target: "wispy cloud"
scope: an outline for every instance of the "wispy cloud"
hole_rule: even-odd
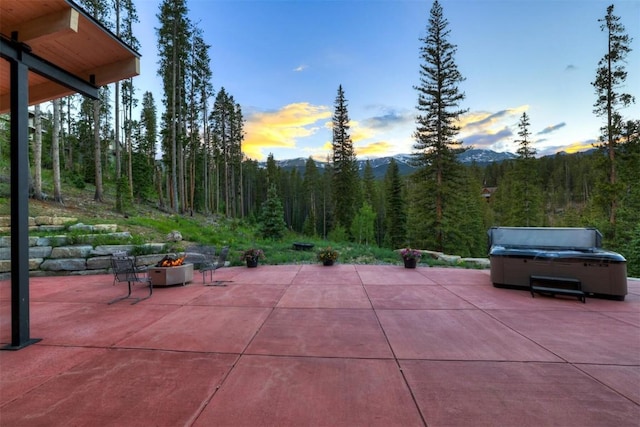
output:
[[[391,111],[387,113],[382,115],[372,117],[364,120],[364,124],[370,128],[379,129],[387,129],[392,128],[397,126],[401,126],[414,121],[414,113],[402,113],[395,111]]]
[[[461,116],[457,126],[460,126],[460,133],[459,138],[464,141],[465,146],[473,146],[477,148],[490,149],[497,151],[505,151],[510,149],[511,141],[514,134],[512,130],[522,113],[529,109],[529,105],[524,105],[516,107],[504,109],[496,112],[478,111],[470,112]]]
[[[508,119],[511,122],[529,109],[529,105],[524,105],[518,107],[501,110],[495,113],[479,111],[474,112],[470,112],[461,116],[458,125],[462,131],[472,132],[478,129],[484,129],[503,122]]]
[[[292,70],[292,71],[297,72],[301,72],[308,68],[308,66],[304,64],[302,64],[300,65]]]
[[[561,123],[551,126],[549,126],[545,128],[541,131],[540,131],[535,135],[542,135],[551,133],[567,125],[566,124],[565,122],[561,122]]]
[[[248,114],[245,125],[245,138],[243,144],[243,151],[249,158],[260,159],[264,158],[264,151],[273,148],[296,148],[297,140],[311,136],[318,132],[323,126],[317,122],[328,119],[332,114],[328,106],[314,105],[303,102],[286,105],[277,111],[267,112],[257,112]]]
[[[513,137],[513,132],[508,126],[496,131],[491,130],[475,133],[467,136],[463,139],[465,146],[473,146],[477,148],[502,150],[507,148],[506,142]]]

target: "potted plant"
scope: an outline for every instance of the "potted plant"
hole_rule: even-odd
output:
[[[241,260],[246,262],[247,267],[252,268],[257,267],[259,259],[265,259],[265,256],[263,250],[254,248],[252,248],[242,252],[241,256]]]
[[[322,265],[328,266],[333,265],[339,254],[336,250],[329,246],[330,247],[322,248],[318,253],[318,259],[324,264]]]
[[[416,268],[417,263],[419,262],[422,255],[421,251],[407,247],[400,250],[400,254],[404,262],[405,268]]]

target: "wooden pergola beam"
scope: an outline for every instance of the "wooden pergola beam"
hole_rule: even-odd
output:
[[[57,36],[66,32],[71,32],[78,33],[79,12],[70,7],[65,10],[46,15],[30,21],[22,23],[13,30],[17,36],[16,41],[28,43],[37,39],[54,35]]]

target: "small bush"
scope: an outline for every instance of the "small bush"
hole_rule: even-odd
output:
[[[348,235],[346,230],[344,226],[340,225],[337,225],[334,229],[329,232],[327,236],[329,240],[339,242],[344,242],[348,241]]]

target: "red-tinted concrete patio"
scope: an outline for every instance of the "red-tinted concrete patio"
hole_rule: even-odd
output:
[[[111,275],[31,278],[31,337],[43,340],[19,351],[0,351],[0,425],[9,426],[455,426],[640,426],[640,281],[629,280],[629,294],[624,302],[588,298],[586,305],[573,298],[532,297],[528,292],[493,288],[488,271],[422,267],[412,271],[398,266],[338,265],[291,265],[220,269],[214,275],[219,280],[228,280],[225,287],[204,287],[198,279],[184,287],[155,288],[152,298],[132,306],[127,300],[109,306],[107,302],[125,292],[125,285],[114,285]],[[0,343],[10,344],[10,283],[0,282]]]

